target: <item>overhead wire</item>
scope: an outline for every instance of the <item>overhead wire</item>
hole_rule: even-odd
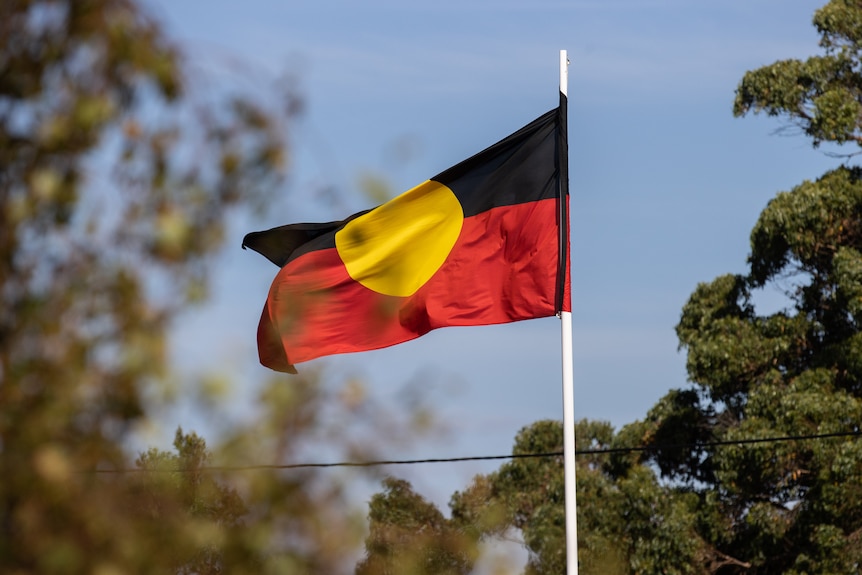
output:
[[[202,466],[191,468],[166,468],[152,469],[144,468],[100,469],[92,470],[93,473],[106,474],[165,472],[181,473],[194,471],[223,472],[267,470],[281,470],[313,468],[356,467],[373,467],[389,465],[408,465],[434,463],[447,463],[473,461],[504,460],[534,458],[563,457],[563,451],[519,453],[505,455],[496,455],[394,460],[348,461],[334,462],[281,464],[265,464],[234,466]],[[620,454],[640,452],[655,452],[664,450],[689,449],[703,449],[713,447],[810,440],[862,436],[862,430],[855,431],[779,436],[692,443],[663,444],[629,447],[606,447],[583,449],[576,449],[575,456]]]

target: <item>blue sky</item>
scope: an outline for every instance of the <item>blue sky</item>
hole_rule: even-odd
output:
[[[629,0],[372,2],[248,0],[244,2],[147,0],[155,15],[164,22],[196,66],[218,79],[222,73],[252,89],[286,70],[297,76],[307,111],[291,128],[293,171],[276,207],[258,220],[236,222],[216,278],[211,305],[184,321],[174,347],[187,366],[229,370],[252,381],[265,375],[256,362],[255,332],[260,310],[276,269],[259,255],[238,249],[243,233],[291,222],[338,219],[375,203],[360,192],[363,173],[383,178],[394,194],[403,191],[495,142],[557,104],[559,49],[569,54],[569,115],[575,399],[575,417],[609,421],[617,427],[642,417],[669,389],[688,385],[673,329],[694,286],[726,272],[744,272],[750,230],[769,198],[837,165],[838,161],[812,149],[806,139],[774,134],[783,124],[772,118],[731,116],[734,89],[745,71],[783,58],[806,57],[819,51],[811,17],[821,0]],[[441,329],[415,341],[379,351],[315,360],[333,374],[358,372],[376,400],[388,401],[408,382],[427,384],[436,414],[448,431],[392,456],[421,458],[507,454],[518,429],[540,418],[562,419],[559,321],[553,318],[503,326]],[[420,492],[443,504],[476,473],[496,469],[497,462],[391,470],[412,480]],[[322,201],[318,191],[331,186],[339,192],[340,203]]]

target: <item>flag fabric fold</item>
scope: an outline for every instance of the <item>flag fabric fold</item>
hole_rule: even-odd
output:
[[[334,222],[292,224],[246,235],[242,245],[257,251],[281,268],[272,284],[260,320],[257,336],[260,362],[273,370],[295,373],[294,364],[333,354],[372,350],[408,341],[439,327],[499,324],[554,315],[571,309],[568,257],[568,194],[565,96],[561,94],[560,105],[492,146],[377,207]]]

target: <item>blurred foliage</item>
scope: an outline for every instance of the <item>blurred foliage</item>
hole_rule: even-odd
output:
[[[134,0],[3,0],[0,9],[0,463],[0,571],[13,574],[230,573],[331,573],[352,570],[364,530],[362,517],[351,512],[341,473],[311,469],[243,469],[248,466],[306,459],[314,446],[327,445],[327,455],[370,459],[385,437],[407,438],[411,413],[399,419],[370,402],[355,379],[335,391],[313,372],[289,381],[274,379],[262,385],[253,419],[222,427],[223,443],[211,451],[197,434],[177,432],[173,451],[148,450],[135,461],[129,454],[137,429],[147,425],[164,389],[178,380],[167,354],[168,334],[180,312],[206,299],[210,268],[223,242],[229,218],[239,210],[260,209],[281,185],[288,167],[287,133],[302,102],[292,87],[244,87],[190,76],[188,60],[158,24]],[[201,419],[220,417],[214,405],[231,385],[222,374],[201,381]],[[346,436],[343,428],[351,416],[368,424]]]
[[[408,482],[388,477],[383,483],[385,491],[374,496],[370,503],[370,533],[366,540],[367,556],[356,568],[357,575],[452,575],[469,573],[478,554],[477,539],[468,532],[457,519],[448,519],[432,504],[414,492]]]

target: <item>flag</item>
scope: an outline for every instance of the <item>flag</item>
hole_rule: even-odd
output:
[[[242,245],[258,252],[280,267],[266,299],[257,334],[260,363],[275,370],[295,373],[294,364],[327,355],[376,349],[408,341],[439,327],[489,325],[550,316],[571,309],[568,258],[568,188],[565,96],[561,94],[560,105],[492,146],[377,207],[334,222],[292,224],[246,235]]]

